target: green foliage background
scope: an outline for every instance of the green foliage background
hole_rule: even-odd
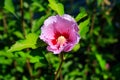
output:
[[[69,14],[74,17],[79,26],[80,30],[79,33],[81,37],[80,43],[76,45],[71,52],[65,53],[65,60],[62,69],[63,80],[119,80],[120,70],[120,41],[120,15],[119,17],[120,11],[120,0],[58,0],[21,0],[1,0],[0,5],[0,80],[54,80],[54,73],[57,69],[60,63],[58,56],[51,53],[46,50],[46,44],[39,39],[40,31],[41,33],[40,28],[43,24],[45,19],[46,19],[50,16],[58,14],[61,15],[65,14]]]

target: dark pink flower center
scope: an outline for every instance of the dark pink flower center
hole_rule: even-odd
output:
[[[62,45],[67,42],[67,41],[69,37],[70,36],[66,33],[61,33],[63,34],[57,33],[56,33],[54,37],[56,38],[51,41],[54,46],[56,44],[59,43],[57,44]]]
[[[62,45],[66,42],[66,38],[63,36],[59,36],[57,40],[58,44]]]

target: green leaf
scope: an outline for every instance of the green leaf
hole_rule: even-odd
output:
[[[34,49],[37,48],[36,44],[38,37],[39,36],[33,33],[31,33],[27,35],[25,40],[20,40],[15,43],[8,51],[10,52],[19,51],[26,48],[30,48]]]
[[[4,14],[0,13],[0,20],[3,19],[3,15]]]
[[[31,31],[34,32],[38,31],[39,30],[40,32],[40,26],[43,24],[44,20],[50,16],[50,14],[45,14],[47,15],[43,16],[39,19],[37,19],[33,21]]]
[[[92,45],[91,49],[93,52],[99,64],[101,69],[104,70],[107,68],[105,67],[106,63],[105,59],[103,59],[103,57],[99,52],[98,54],[96,46]]]
[[[87,16],[87,14],[84,8],[80,8],[80,13],[76,16],[75,20],[78,22],[78,21],[86,16]]]
[[[3,50],[0,51],[0,56],[3,56],[8,58],[12,58],[14,55],[11,53],[7,52]]]
[[[21,32],[17,31],[13,32],[13,34],[19,38],[24,39],[24,37]]]
[[[36,62],[34,66],[35,70],[36,69],[43,67],[46,67],[46,64],[40,63],[41,62]]]
[[[12,61],[12,59],[10,58],[6,59],[6,58],[2,56],[2,58],[0,55],[0,64],[9,65],[11,65]]]
[[[35,32],[41,28],[39,27],[43,24],[44,20],[48,17],[46,16],[42,16],[40,19],[36,20],[33,21],[33,23],[31,31],[34,32]]]
[[[23,72],[23,68],[19,66],[17,66],[16,69],[17,71],[22,73]]]
[[[22,80],[28,80],[26,76],[23,75]]]
[[[34,56],[36,57],[31,57],[30,59],[30,63],[35,63],[39,62],[40,57],[38,56]]]
[[[103,59],[101,54],[95,53],[95,55],[97,59],[97,61],[98,61],[100,66],[102,70],[103,70],[107,69],[105,67],[106,63],[104,59]]]
[[[73,49],[74,52],[78,51],[80,48],[80,44],[76,44]]]
[[[64,13],[64,8],[63,4],[59,3],[58,3],[54,0],[47,0],[49,1],[49,5],[51,8],[52,9],[58,13],[59,15],[63,15]]]
[[[32,6],[31,9],[33,11],[34,11],[39,8],[38,12],[39,10],[40,12],[45,10],[45,9],[42,4],[41,4],[37,2],[33,2],[31,6]]]
[[[4,4],[4,8],[10,12],[15,15],[15,11],[14,7],[13,2],[12,0],[5,0]]]
[[[82,22],[79,23],[80,31],[79,31],[81,38],[85,38],[86,37],[86,33],[89,31],[89,27],[88,26],[90,22],[90,18],[88,17],[87,19]],[[86,17],[87,17],[87,14],[85,8],[80,8],[80,12],[76,17],[75,19],[77,22]]]
[[[38,56],[40,57],[38,57],[40,62],[42,63],[40,64],[44,63],[43,64],[47,63],[48,65],[48,62],[45,56],[44,51],[40,48],[39,48],[32,50],[30,53],[30,55],[35,57]]]
[[[98,7],[102,4],[103,0],[97,0],[97,5]]]
[[[87,19],[79,24],[80,29],[79,33],[80,33],[81,38],[85,38],[86,37],[86,33],[90,30],[89,29],[90,18]]]

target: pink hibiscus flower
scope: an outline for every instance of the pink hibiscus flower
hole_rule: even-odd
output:
[[[62,51],[66,52],[71,51],[75,44],[77,44],[79,41],[80,37],[78,33],[79,30],[78,27],[77,23],[75,21],[70,15],[64,14],[63,16],[55,15],[57,16],[52,16],[45,20],[44,24],[41,28],[41,32],[40,39],[41,39],[48,44],[47,50],[50,51],[51,51],[55,54],[58,54],[62,52]]]

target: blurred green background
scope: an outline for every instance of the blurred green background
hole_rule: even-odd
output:
[[[55,1],[62,3],[64,5],[64,9],[66,14],[69,14],[75,18],[80,13],[87,13],[87,16],[83,17],[80,19],[76,20],[78,24],[82,24],[84,22],[89,18],[90,19],[90,23],[84,23],[83,27],[85,25],[88,29],[89,27],[87,34],[82,37],[79,43],[74,48],[71,52],[65,53],[65,59],[64,63],[62,67],[63,80],[120,80],[120,25],[120,0],[58,0]],[[52,15],[56,15],[58,13],[54,12],[48,5],[50,3],[46,0],[0,0],[0,80],[50,80],[54,80],[54,73],[58,67],[60,62],[58,55],[55,55],[50,52],[49,53],[46,49],[46,45],[45,43],[40,41],[40,47],[36,49],[31,49],[31,48],[13,52],[7,52],[10,48],[16,41],[24,39],[26,35],[32,32],[39,36],[40,34],[40,27],[42,26],[45,19]],[[32,35],[31,38],[33,38]],[[39,39],[38,42],[39,44]]]

